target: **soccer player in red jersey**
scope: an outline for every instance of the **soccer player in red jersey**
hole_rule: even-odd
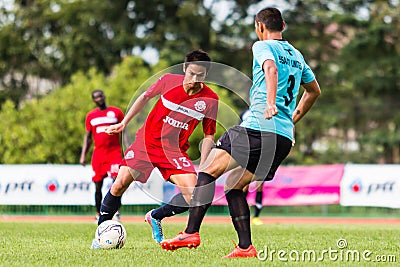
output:
[[[145,92],[138,97],[126,115],[122,122],[108,127],[105,131],[110,134],[120,133],[134,116],[138,114],[150,99],[159,96],[158,101],[148,116],[144,124],[136,133],[136,140],[125,152],[123,163],[119,170],[117,178],[102,202],[100,218],[98,224],[111,218],[121,205],[121,196],[133,181],[138,181],[145,183],[155,166],[159,169],[165,180],[177,185],[181,192],[173,197],[170,202],[157,209],[149,211],[144,218],[151,225],[153,238],[159,243],[163,240],[161,222],[163,218],[182,213],[188,210],[192,193],[197,181],[197,176],[193,164],[186,151],[189,147],[188,139],[198,124],[202,122],[204,137],[201,148],[201,162],[206,158],[214,142],[214,135],[216,131],[216,119],[218,108],[218,96],[206,85],[202,82],[205,78],[209,69],[211,60],[207,53],[197,49],[187,54],[183,66],[184,75],[174,74],[165,74]]]
[[[91,162],[94,173],[92,180],[95,184],[95,201],[97,214],[96,219],[99,217],[102,198],[102,193],[103,179],[109,176],[114,179],[115,179],[118,173],[119,165],[122,159],[122,153],[119,135],[108,135],[105,131],[106,127],[121,122],[124,117],[123,111],[116,107],[106,105],[105,96],[102,90],[97,89],[92,92],[92,99],[97,107],[86,115],[85,125],[86,133],[84,137],[80,159],[80,164],[84,166],[86,165],[86,156],[94,140],[94,148]]]

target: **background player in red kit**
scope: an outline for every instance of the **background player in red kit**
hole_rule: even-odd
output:
[[[103,179],[109,176],[115,179],[118,173],[119,165],[122,159],[122,153],[119,135],[108,135],[105,131],[105,127],[121,122],[124,117],[123,113],[119,108],[106,105],[105,96],[102,90],[96,90],[92,91],[92,101],[96,104],[97,108],[89,112],[86,116],[85,124],[86,132],[84,137],[80,159],[80,164],[84,166],[86,165],[86,156],[94,140],[94,146],[91,163],[94,173],[92,180],[95,184],[95,201],[97,214],[95,219],[98,219],[100,214],[100,209],[102,198],[102,193]]]
[[[201,162],[206,158],[213,144],[216,127],[216,119],[218,108],[218,96],[202,82],[205,78],[209,68],[211,60],[207,53],[198,50],[187,53],[183,67],[184,75],[172,74],[164,75],[136,100],[121,123],[107,127],[106,132],[111,134],[120,133],[134,116],[139,113],[150,99],[159,95],[160,97],[141,128],[136,134],[136,141],[125,151],[124,162],[120,168],[117,178],[102,202],[100,218],[98,224],[110,219],[119,208],[121,204],[121,196],[134,180],[145,183],[154,167],[158,168],[165,179],[177,185],[181,192],[173,197],[170,202],[155,210],[148,211],[145,218],[152,228],[152,236],[159,244],[163,239],[161,222],[163,218],[182,213],[188,210],[191,196],[197,181],[196,174],[193,164],[186,152],[189,147],[188,139],[198,124],[202,121],[204,138],[201,149]],[[92,248],[96,248],[96,244],[92,243]]]

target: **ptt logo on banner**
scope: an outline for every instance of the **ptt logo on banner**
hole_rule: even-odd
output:
[[[90,191],[90,187],[92,183],[90,182],[80,181],[82,182],[74,182],[66,183],[63,191],[65,195],[66,194],[76,190],[77,191],[88,192]]]
[[[366,192],[364,192],[368,195],[375,193],[392,193],[395,185],[395,181],[385,181],[387,182],[379,183],[370,183],[370,184],[366,186]],[[360,179],[357,179],[352,182],[349,187],[350,187],[350,191],[353,193],[359,193],[363,192],[364,187]]]
[[[11,182],[6,184],[3,192],[6,196],[9,193],[21,192],[30,191],[32,190],[32,186],[34,183],[34,181],[26,180],[25,181],[17,182]]]
[[[356,193],[360,193],[362,191],[363,187],[362,182],[361,184],[361,180],[358,179],[354,181],[350,184],[350,188],[351,192]]]
[[[51,179],[53,180],[49,180],[46,184],[45,187],[48,192],[53,193],[57,192],[60,186],[57,180],[55,179]]]
[[[385,193],[392,193],[395,185],[395,181],[389,181],[382,183],[378,183],[370,184],[367,191],[367,194],[380,193],[378,192]]]

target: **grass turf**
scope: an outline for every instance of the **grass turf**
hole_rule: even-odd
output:
[[[174,252],[163,251],[160,247],[151,237],[150,227],[145,223],[124,223],[127,233],[127,242],[121,250],[90,250],[89,248],[96,228],[96,224],[84,223],[56,223],[0,222],[0,266],[155,266],[311,266],[375,266],[377,260],[386,262],[380,266],[397,266],[400,261],[400,227],[396,225],[308,225],[270,224],[252,227],[253,243],[260,253],[260,259],[221,259],[233,249],[232,239],[237,243],[237,236],[231,224],[203,224],[201,231],[202,244],[196,249],[181,249]],[[180,231],[184,229],[184,224],[165,223],[164,230],[165,237],[173,237]],[[347,247],[340,249],[338,245],[338,239],[341,245],[347,243]]]

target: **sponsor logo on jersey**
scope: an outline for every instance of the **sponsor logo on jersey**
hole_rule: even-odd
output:
[[[278,61],[280,64],[287,65],[294,68],[298,68],[298,69],[302,70],[303,67],[301,62],[298,61],[294,59],[291,59],[291,58],[279,55],[278,56]]]
[[[135,156],[134,151],[131,150],[127,152],[125,156],[125,159],[133,159]]]
[[[96,128],[96,133],[104,133],[106,128],[108,127],[106,126],[99,126],[97,127]]]
[[[188,124],[180,121],[178,121],[168,116],[166,116],[163,120],[164,123],[167,123],[172,126],[176,128],[181,128],[187,130],[188,130]]]
[[[118,119],[115,117],[99,117],[91,120],[90,123],[92,126],[96,126],[102,124],[114,124],[118,122]]]
[[[292,51],[292,49],[288,48],[284,48],[284,50],[288,52],[290,56],[293,56]]]
[[[206,108],[206,104],[205,102],[201,100],[202,101],[197,101],[194,106],[196,110],[200,112],[205,110]]]
[[[178,112],[184,114],[188,116],[196,119],[200,121],[201,119],[202,121],[205,115],[197,111],[178,104],[172,102],[168,100],[162,95],[161,94],[161,99],[164,106],[165,107],[172,111]],[[204,105],[204,109],[202,111],[204,110],[206,106],[204,101],[198,101],[196,104],[199,102],[203,102],[203,104],[201,103],[199,104],[201,109]]]

